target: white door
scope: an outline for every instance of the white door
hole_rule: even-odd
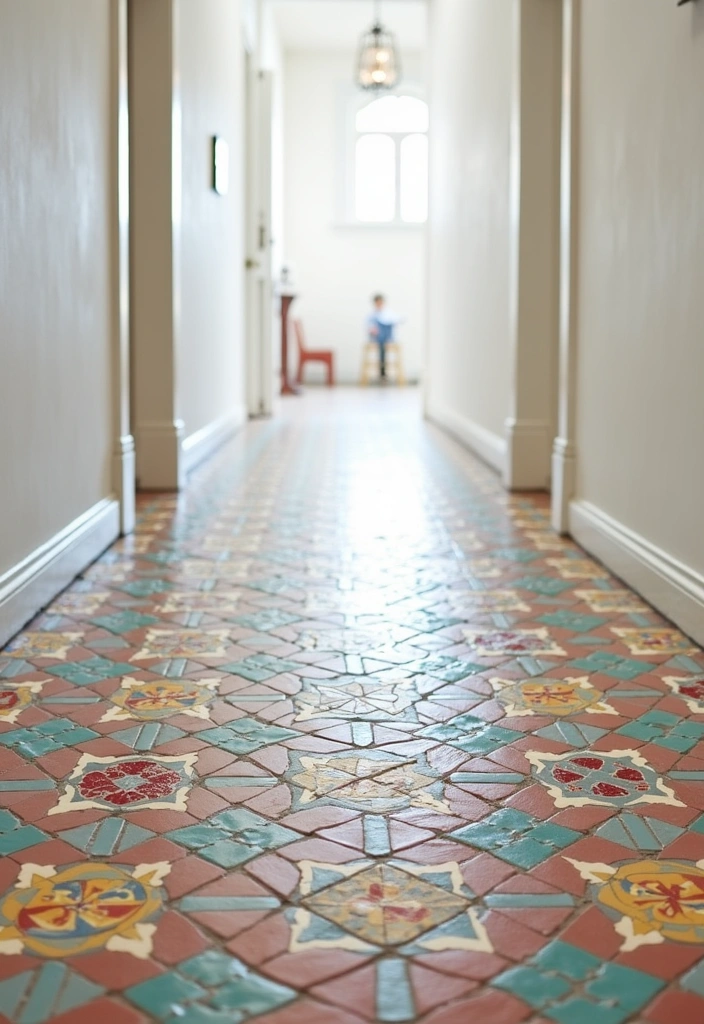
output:
[[[249,69],[247,79],[248,100],[247,123],[246,299],[247,305],[247,385],[248,411],[251,416],[272,415],[274,386],[273,373],[273,290],[271,244],[272,197],[272,72]]]

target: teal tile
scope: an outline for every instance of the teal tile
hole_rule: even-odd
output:
[[[100,738],[99,734],[90,729],[78,725],[67,719],[52,719],[32,726],[19,728],[0,734],[0,745],[18,750],[21,754],[33,758],[95,739]]]
[[[261,632],[266,632],[273,629],[288,625],[292,623],[300,620],[300,617],[278,609],[268,609],[236,617],[233,621],[238,625]]]
[[[598,739],[606,734],[607,730],[587,725],[573,723],[562,720],[558,720],[549,726],[536,731],[538,736],[577,748],[589,746]]]
[[[247,717],[217,727],[199,732],[198,739],[214,745],[231,753],[242,754],[250,753],[270,744],[293,738],[302,735],[298,731],[279,727]]]
[[[527,576],[513,582],[511,587],[528,591],[547,596],[553,596],[558,595],[570,589],[574,586],[574,581],[569,582],[555,577],[541,576]]]
[[[535,1009],[544,1007],[570,993],[571,987],[570,982],[559,976],[546,976],[534,967],[522,966],[506,971],[493,981],[493,985],[504,990],[521,999]]]
[[[247,861],[267,849],[275,849],[301,838],[299,833],[272,822],[246,809],[224,811],[212,817],[209,823],[171,831],[165,835],[175,842],[198,851],[200,856],[225,868],[231,868]]]
[[[616,730],[617,734],[627,736],[683,753],[689,752],[704,736],[704,724],[689,720],[684,721],[677,715],[654,710],[646,713],[636,720],[630,722]]]
[[[147,751],[166,743],[179,739],[187,735],[183,730],[163,723],[149,722],[129,729],[116,731],[110,734],[110,738],[122,743],[137,751]]]
[[[427,727],[419,732],[420,736],[439,740],[457,747],[476,756],[480,756],[494,752],[501,747],[511,743],[522,737],[521,733],[490,724],[485,721],[470,714],[464,714],[439,724]]]
[[[140,844],[153,837],[156,833],[127,822],[119,817],[111,817],[83,826],[59,832],[59,837],[71,845],[92,856],[105,857],[120,853]]]
[[[168,972],[131,987],[124,992],[127,999],[159,1020],[165,1020],[176,1012],[176,1015],[185,1018],[187,1004],[207,998],[207,992],[198,984],[173,972]]]
[[[521,563],[528,563],[542,558],[542,554],[532,549],[506,547],[494,549],[491,556]]]
[[[416,1019],[416,1011],[408,966],[405,960],[398,958],[385,958],[378,961],[376,967],[376,1006],[377,1020],[385,1023],[412,1021]]]
[[[32,847],[48,839],[47,834],[32,825],[24,825],[9,810],[0,810],[0,856],[9,856],[13,854]]]
[[[580,633],[585,633],[600,627],[605,624],[607,620],[599,616],[575,613],[565,610],[561,610],[556,612],[547,614],[539,617],[537,621],[544,624],[561,628]]]
[[[457,682],[469,676],[485,671],[485,666],[460,659],[447,656],[438,656],[433,658],[424,659],[405,665],[406,669],[413,672],[431,676],[446,682]]]
[[[211,1000],[216,1008],[230,1012],[243,1012],[246,1018],[268,1013],[291,1001],[296,995],[291,989],[260,976],[248,972],[241,977],[220,987]]]
[[[681,987],[688,991],[693,992],[704,998],[704,962],[700,962],[680,979],[680,983]]]
[[[89,659],[60,665],[45,669],[48,673],[62,678],[76,685],[88,685],[110,678],[115,678],[140,671],[137,667],[129,663],[121,663],[100,657],[95,657]]]
[[[451,833],[451,837],[474,848],[490,851],[498,858],[526,870],[536,866],[583,837],[579,832],[547,822],[541,822],[524,812],[504,807],[482,821],[465,826]]]
[[[643,674],[652,672],[658,667],[651,663],[621,657],[617,655],[599,651],[568,663],[572,667],[592,673],[601,673],[611,677],[623,680],[632,680]]]
[[[117,588],[135,597],[147,597],[154,594],[167,592],[173,588],[173,584],[163,579],[141,579],[117,585]]]
[[[150,615],[146,615],[128,611],[121,612],[95,618],[90,621],[95,625],[108,630],[119,635],[125,633],[160,622],[158,618]]]

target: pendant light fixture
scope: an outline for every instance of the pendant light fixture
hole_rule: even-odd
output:
[[[391,89],[400,82],[400,60],[394,35],[386,30],[382,24],[380,14],[380,0],[375,0],[375,19],[371,29],[362,35],[359,47],[356,80],[360,88],[369,92],[382,92]]]

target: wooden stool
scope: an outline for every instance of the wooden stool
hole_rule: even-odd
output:
[[[359,383],[364,386],[370,384],[370,374],[375,378],[380,378],[380,345],[374,341],[364,344],[363,352],[362,369]],[[393,378],[396,384],[405,385],[405,377],[403,371],[401,349],[398,342],[387,342],[385,346],[386,364],[386,371],[387,379]]]

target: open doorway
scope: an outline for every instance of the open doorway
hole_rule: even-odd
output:
[[[413,385],[422,381],[425,331],[425,224],[427,217],[427,136],[429,123],[425,74],[426,0],[386,0],[379,6],[368,0],[264,0],[260,63],[272,73],[271,139],[272,143],[271,259],[274,281],[286,277],[295,297],[289,318],[303,322],[306,348],[333,352],[336,385],[357,385],[361,381],[367,318],[372,311],[372,296],[385,296],[388,310],[399,322],[395,334],[402,353],[405,382]],[[362,90],[354,78],[359,40],[374,22],[375,10],[395,39],[401,59],[401,77],[393,90],[372,93]],[[306,363],[304,385],[326,382],[328,367],[324,362]],[[298,365],[297,337],[289,330],[289,374],[294,379]],[[275,368],[282,360],[275,336]]]

